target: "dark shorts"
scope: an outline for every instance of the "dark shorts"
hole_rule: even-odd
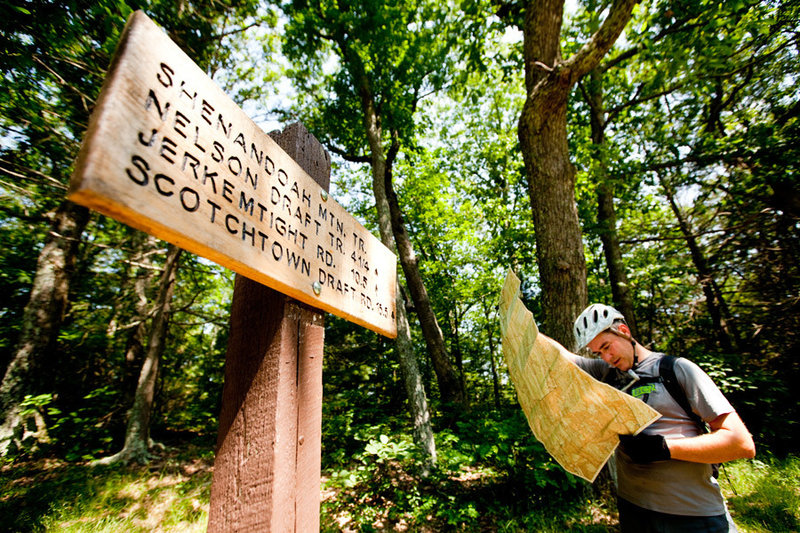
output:
[[[725,533],[738,531],[727,513],[714,516],[686,516],[667,514],[649,510],[639,507],[619,497],[618,504],[621,533]]]

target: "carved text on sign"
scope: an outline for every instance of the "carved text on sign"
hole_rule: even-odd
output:
[[[137,12],[129,22],[91,122],[71,185],[69,198],[178,245],[320,309],[324,309],[391,337],[396,334],[394,313],[396,264],[394,255],[334,200],[230,99],[146,16]]]

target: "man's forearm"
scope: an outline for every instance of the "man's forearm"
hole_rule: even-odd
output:
[[[744,458],[752,458],[755,454],[755,447],[752,437],[737,414],[733,412],[719,417],[710,424],[712,430],[711,433],[688,438],[666,440],[671,458],[685,461],[703,463],[719,463]]]

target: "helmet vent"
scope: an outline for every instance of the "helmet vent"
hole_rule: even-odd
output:
[[[595,323],[597,322],[599,317],[598,318],[598,313],[596,309],[595,309],[593,313],[593,319]]]

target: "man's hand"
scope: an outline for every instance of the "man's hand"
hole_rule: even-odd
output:
[[[622,451],[628,455],[634,462],[640,464],[671,459],[670,451],[663,436],[659,435],[639,434],[638,436],[628,435],[619,435]]]

